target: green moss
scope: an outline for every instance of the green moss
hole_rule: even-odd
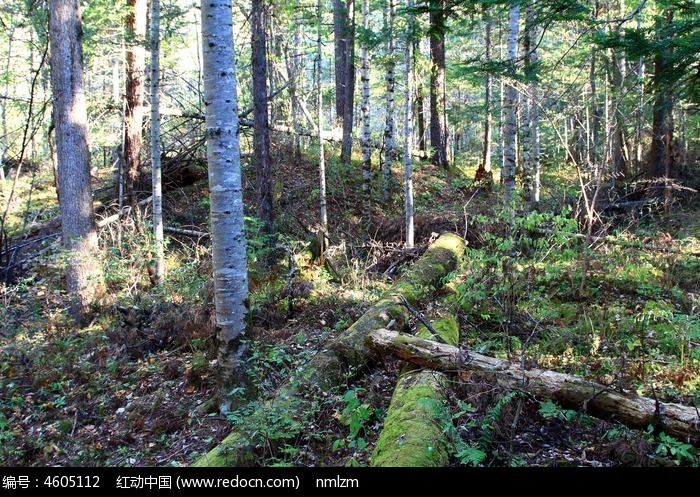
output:
[[[457,346],[459,339],[459,324],[457,318],[453,316],[449,316],[431,320],[431,326],[437,331],[439,336],[448,344]],[[419,323],[416,335],[421,338],[428,339],[434,339],[432,332],[423,325]]]
[[[440,373],[428,371],[405,373],[397,383],[385,424],[372,456],[372,465],[383,467],[436,467],[445,466],[449,460],[449,442],[444,434],[450,420],[449,412],[441,392],[444,387],[444,376]]]

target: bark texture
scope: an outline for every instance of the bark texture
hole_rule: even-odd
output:
[[[125,193],[135,213],[136,198],[134,194],[134,189],[137,185],[141,170],[141,162],[140,157],[142,145],[142,136],[144,112],[145,76],[145,42],[147,18],[147,0],[127,0],[126,30],[125,35],[129,44],[126,51],[126,106],[124,112],[124,157],[126,174],[125,179]]]
[[[253,153],[252,157],[253,167],[255,171],[257,197],[257,216],[261,223],[261,230],[264,235],[271,235],[273,231],[273,204],[272,163],[270,155],[270,140],[268,122],[267,58],[265,15],[265,10],[263,0],[252,0],[250,21],[251,25],[251,41],[252,45],[251,58],[253,102]],[[272,238],[268,237],[268,246],[275,244]]]
[[[515,187],[516,159],[517,121],[517,90],[512,84],[508,83],[505,89],[504,105],[505,109],[505,120],[503,128],[504,146],[503,180],[504,188],[504,201],[508,210],[512,212]],[[520,4],[516,3],[510,7],[509,16],[508,43],[508,59],[510,71],[514,74],[516,68],[517,50],[517,43],[519,28]]]
[[[72,314],[76,319],[81,320],[100,286],[102,271],[97,258],[98,242],[94,219],[87,133],[87,113],[83,79],[82,28],[78,0],[51,0],[49,26],[50,32],[51,74],[55,127],[56,152],[58,167],[60,206],[63,247],[68,251],[69,257],[66,273],[67,288],[72,297]]]
[[[362,92],[362,105],[361,109],[362,119],[362,179],[363,211],[362,215],[363,223],[363,236],[367,241],[371,234],[371,154],[370,131],[370,82],[369,53],[368,41],[366,39],[362,45],[362,56],[361,76]],[[369,33],[369,0],[362,0],[362,22],[364,33]]]
[[[385,78],[386,90],[386,119],[384,133],[384,158],[383,171],[384,175],[383,188],[383,201],[388,203],[391,198],[393,186],[392,167],[395,156],[395,120],[394,116],[395,102],[395,70],[393,33],[395,10],[394,0],[387,0],[385,4],[385,10],[387,37],[388,37],[385,48],[387,57]]]
[[[233,387],[244,383],[243,359],[246,351],[241,341],[245,333],[248,289],[246,252],[240,159],[236,73],[233,37],[231,3],[201,0],[202,22],[204,102],[206,115],[207,156],[209,180],[212,259],[214,281],[218,351],[217,355],[222,398],[221,411],[227,411],[226,393]]]
[[[151,30],[150,34],[151,64],[150,98],[151,110],[151,158],[153,210],[152,214],[155,242],[154,273],[157,282],[163,278],[165,271],[164,251],[163,240],[162,185],[160,122],[160,94],[159,90],[160,76],[160,32],[160,0],[151,0]]]
[[[445,0],[431,0],[430,21],[431,30],[430,41],[431,66],[430,89],[430,127],[431,145],[433,149],[433,162],[437,165],[444,168],[448,168],[447,147],[446,92],[445,68],[446,64],[445,55]]]

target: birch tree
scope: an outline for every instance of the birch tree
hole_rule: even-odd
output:
[[[232,387],[246,382],[242,364],[247,349],[242,342],[246,328],[246,321],[248,289],[239,139],[238,135],[239,127],[235,60],[233,40],[232,11],[231,2],[214,2],[210,0],[201,0],[204,98],[206,118],[207,157],[209,176],[211,238],[218,347],[219,389],[221,397],[220,410],[225,413],[230,407],[229,393]]]
[[[49,7],[51,84],[53,96],[57,161],[58,165],[60,206],[63,248],[67,251],[68,261],[66,272],[67,288],[72,297],[72,315],[79,320],[83,318],[99,287],[102,273],[97,257],[98,241],[94,220],[87,134],[87,118],[86,101],[83,80],[82,28],[78,0],[50,0]]]
[[[414,19],[411,11],[413,8],[413,0],[407,0],[408,26],[405,51],[406,77],[406,88],[404,118],[404,182],[405,204],[406,242],[406,246],[411,249],[414,245],[414,210],[413,197],[412,164],[411,153],[413,137],[413,120],[412,103],[413,81],[412,75],[413,53]]]
[[[367,37],[369,30],[369,0],[362,0],[362,23],[365,37],[364,35],[362,46],[362,61],[361,72],[362,94],[362,105],[361,109],[362,117],[362,152],[363,156],[362,171],[363,213],[363,238],[368,239],[370,235],[371,225],[371,155],[370,132],[370,110],[369,49]]]
[[[484,131],[482,155],[482,167],[488,178],[491,170],[492,115],[491,117],[492,97],[492,76],[489,68],[486,74],[485,83],[484,110]],[[491,31],[492,25],[488,6],[484,5],[483,10],[483,18],[485,26],[485,35],[484,39],[485,45],[485,60],[487,65],[490,65],[492,54]]]
[[[154,273],[157,282],[163,279],[165,270],[163,236],[162,191],[162,173],[160,156],[161,152],[160,125],[160,93],[159,89],[160,75],[160,0],[151,0],[151,24],[150,29],[151,68],[150,91],[151,121],[151,146],[152,198],[153,205],[152,214],[155,243]]]

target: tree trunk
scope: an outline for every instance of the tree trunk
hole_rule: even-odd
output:
[[[319,236],[320,245],[319,256],[323,261],[323,254],[326,248],[328,239],[328,224],[326,190],[325,162],[323,130],[324,126],[323,111],[322,76],[322,0],[317,0],[317,32],[316,55],[316,81],[317,103],[318,136],[319,146],[319,176],[320,218],[321,232]]]
[[[293,51],[288,72],[291,81],[290,86],[290,93],[291,113],[290,111],[291,124],[297,131],[293,138],[293,152],[295,160],[299,161],[302,157],[301,136],[298,132],[301,128],[300,109],[300,95],[304,85],[304,58],[301,52],[302,26],[300,23],[294,31],[293,46]]]
[[[8,155],[9,143],[6,118],[8,101],[7,99],[3,99],[0,103],[0,118],[1,122],[0,137],[0,181],[5,179],[4,159]],[[7,97],[9,94],[9,85],[11,79],[9,75],[12,58],[12,52],[14,36],[14,23],[7,34],[8,38],[7,53],[5,67],[4,69],[5,79],[4,91],[3,96]]]
[[[613,387],[590,382],[575,376],[536,368],[524,369],[521,365],[502,359],[497,359],[456,347],[403,334],[393,331],[382,329],[368,333],[366,341],[368,347],[382,355],[390,352],[399,358],[420,367],[452,372],[473,371],[489,375],[498,386],[510,389],[525,390],[538,398],[555,400],[567,408],[579,409],[599,418],[615,420],[635,428],[645,429],[650,425],[670,435],[696,443],[700,442],[700,425],[696,408],[678,404],[658,402],[653,399],[618,393]]]
[[[345,89],[347,82],[346,68],[347,64],[346,59],[346,49],[348,25],[348,21],[347,12],[344,0],[333,0],[334,45],[335,59],[334,57],[335,69],[335,106],[337,119],[341,120],[345,114]]]
[[[670,178],[672,174],[673,160],[672,148],[673,136],[673,82],[670,75],[671,69],[671,58],[674,52],[670,44],[654,57],[654,74],[653,78],[654,96],[652,132],[652,139],[647,170],[647,175],[651,178]],[[666,25],[670,25],[673,19],[673,11],[667,10],[664,15]]]
[[[163,237],[162,190],[162,176],[160,155],[161,151],[160,126],[160,96],[159,92],[160,72],[160,32],[160,0],[151,0],[151,28],[150,37],[151,59],[150,101],[151,109],[151,155],[153,212],[152,210],[155,244],[154,271],[156,282],[161,281],[164,275],[165,269]]]
[[[333,387],[347,383],[348,375],[362,370],[370,358],[369,352],[365,347],[366,336],[373,331],[392,325],[399,329],[403,329],[411,316],[403,303],[403,298],[411,305],[415,305],[418,300],[425,297],[425,289],[437,285],[444,276],[454,269],[464,250],[464,241],[457,235],[446,233],[439,237],[405,275],[398,281],[350,327],[339,336],[331,341],[319,352],[289,381],[283,384],[272,398],[249,417],[257,422],[242,423],[215,448],[195,462],[193,466],[238,466],[252,461],[256,435],[252,429],[259,433],[260,423],[270,423],[269,419],[297,416],[312,409],[314,397],[311,393],[320,389],[327,391]]]
[[[383,200],[386,204],[391,198],[393,186],[392,167],[395,155],[395,121],[394,117],[395,101],[395,71],[393,31],[395,10],[394,0],[386,0],[384,5],[385,9],[385,19],[387,35],[387,39],[385,47],[387,57],[385,78],[386,88],[386,120],[384,134],[384,165]]]
[[[97,256],[98,242],[94,219],[87,133],[87,113],[83,78],[82,29],[78,0],[50,0],[50,28],[51,78],[55,123],[55,131],[59,181],[60,210],[62,221],[63,246],[68,251],[69,259],[66,275],[68,290],[72,297],[72,315],[79,320],[83,318],[98,289],[102,272]]]
[[[251,65],[253,93],[253,152],[252,161],[256,179],[257,203],[257,215],[261,223],[261,230],[266,239],[266,244],[269,248],[275,244],[272,236],[273,228],[272,164],[270,154],[270,139],[269,134],[266,44],[265,17],[263,0],[252,0],[250,21],[251,25]]]
[[[506,86],[504,105],[506,113],[503,132],[504,136],[504,166],[503,170],[504,200],[506,207],[512,218],[515,186],[517,118],[516,112],[517,102],[517,89],[509,82]],[[515,67],[517,56],[517,43],[519,28],[520,4],[516,3],[511,6],[509,12],[508,51],[508,62],[511,71],[515,73]]]
[[[431,0],[430,22],[431,28],[430,42],[431,62],[430,95],[430,113],[431,145],[433,149],[433,162],[440,167],[448,168],[447,149],[446,95],[445,72],[445,7],[444,0]]]
[[[532,167],[533,163],[532,120],[531,121],[533,103],[530,91],[532,84],[527,84],[527,92],[521,95],[523,119],[522,125],[523,133],[523,197],[528,206],[532,198]],[[531,53],[534,42],[533,32],[534,26],[534,5],[530,0],[526,7],[524,36],[523,37],[523,46],[525,70],[525,75],[530,78],[532,60]]]
[[[491,69],[489,68],[486,74],[485,83],[484,110],[484,133],[482,155],[482,166],[487,176],[491,171],[491,158],[492,126],[491,106],[492,92],[492,82]],[[483,10],[483,19],[485,26],[485,55],[486,63],[490,65],[492,56],[491,31],[491,21],[488,6],[484,3]]]
[[[216,3],[201,0],[202,22],[202,42],[204,73],[204,100],[206,104],[206,130],[210,201],[212,259],[214,282],[218,349],[219,387],[221,398],[220,410],[225,413],[230,405],[228,392],[235,386],[246,382],[243,367],[246,348],[241,341],[245,332],[248,294],[246,249],[240,161],[238,110],[231,2]]]
[[[639,172],[642,168],[642,130],[644,110],[644,83],[645,67],[643,55],[640,55],[637,64],[636,95],[635,124],[633,142],[633,148],[635,167],[635,173]],[[637,30],[641,30],[641,9],[637,17]]]
[[[449,461],[451,450],[450,436],[444,429],[452,423],[445,393],[449,384],[448,378],[442,373],[430,370],[418,370],[411,368],[399,377],[383,427],[373,452],[371,466],[376,467],[445,467]],[[436,330],[442,340],[456,347],[459,341],[459,326],[455,317],[433,320],[431,324]],[[432,337],[432,333],[423,325],[419,327],[418,336],[425,339]]]
[[[588,119],[589,123],[588,128],[589,154],[589,166],[592,171],[593,180],[598,181],[600,169],[598,151],[599,143],[600,111],[597,102],[596,63],[596,56],[597,54],[595,44],[590,47],[590,58],[589,81],[590,94],[589,107],[586,111],[590,113]],[[597,18],[599,9],[598,0],[595,0],[592,16],[592,20],[595,22]]]
[[[410,10],[413,8],[413,0],[407,0],[408,20],[408,34],[406,42],[405,65],[406,63],[406,88],[404,118],[404,182],[405,204],[406,240],[406,246],[411,249],[414,245],[414,213],[413,192],[412,169],[412,160],[411,155],[413,135],[413,122],[412,101],[413,83],[412,79],[413,47],[414,24],[413,15]]]
[[[347,20],[345,51],[345,67],[346,83],[344,87],[344,96],[343,121],[342,125],[343,133],[343,139],[341,149],[341,163],[349,165],[351,161],[352,151],[352,142],[354,125],[353,121],[354,111],[355,66],[354,61],[355,31],[355,0],[346,0]]]
[[[138,183],[141,170],[141,164],[140,157],[142,145],[142,136],[144,109],[143,103],[145,91],[145,44],[147,13],[147,0],[127,0],[126,30],[125,35],[128,43],[126,53],[126,105],[124,117],[125,123],[124,134],[125,194],[132,207],[133,213],[137,215],[135,189]]]
[[[418,148],[421,152],[426,152],[427,148],[426,112],[425,93],[425,88],[423,78],[418,75],[417,64],[421,56],[421,40],[417,38],[414,41],[413,51],[414,50],[413,79],[415,88],[416,102],[416,123],[417,131],[416,135]]]
[[[362,116],[362,153],[363,157],[362,168],[363,222],[362,233],[365,240],[369,239],[371,232],[371,155],[370,132],[370,82],[369,53],[369,42],[365,39],[362,45],[362,64],[361,68],[362,100],[361,112]],[[364,33],[369,33],[369,0],[362,0],[362,22]]]

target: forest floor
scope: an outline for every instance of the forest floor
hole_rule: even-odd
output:
[[[441,231],[454,231],[466,238],[469,244],[460,267],[445,279],[445,286],[417,307],[426,317],[458,316],[462,345],[482,353],[575,374],[620,390],[700,406],[700,207],[696,193],[681,191],[669,212],[647,206],[629,212],[606,208],[594,231],[611,235],[618,244],[600,241],[587,250],[576,217],[579,197],[575,170],[543,175],[543,202],[537,212],[520,214],[510,235],[499,207],[500,194],[473,184],[474,168],[462,164],[449,174],[425,163],[415,165],[416,249],[404,250],[401,194],[387,206],[375,201],[373,242],[361,242],[359,169],[349,171],[331,159],[328,173],[332,271],[313,263],[311,253],[318,198],[315,161],[290,162],[288,149],[276,150],[278,169],[276,184],[277,225],[298,269],[290,280],[289,256],[282,254],[273,268],[262,270],[266,242],[256,234],[253,204],[248,200],[251,325],[249,371],[258,396],[224,419],[201,408],[215,393],[215,367],[208,239],[169,235],[166,282],[154,288],[147,275],[153,241],[127,218],[101,229],[107,287],[89,324],[78,329],[66,315],[68,297],[63,289],[62,258],[55,227],[46,224],[57,212],[52,182],[42,171],[21,177],[7,226],[11,239],[22,231],[42,241],[26,247],[14,262],[26,260],[0,292],[0,465],[187,465],[224,438],[233,423],[239,423],[330,338],[348,328]],[[504,391],[478,375],[453,376],[449,392],[454,465],[539,466],[699,465],[698,449],[658,432],[633,430],[515,392]],[[399,365],[388,358],[355,381],[323,394],[318,412],[298,414],[281,422],[260,422],[256,465],[368,465],[390,401]],[[207,231],[208,203],[205,180],[165,192],[166,226]],[[109,202],[110,177],[96,178],[97,197]],[[252,180],[246,180],[246,199],[253,199]],[[9,182],[1,190],[6,199]]]

